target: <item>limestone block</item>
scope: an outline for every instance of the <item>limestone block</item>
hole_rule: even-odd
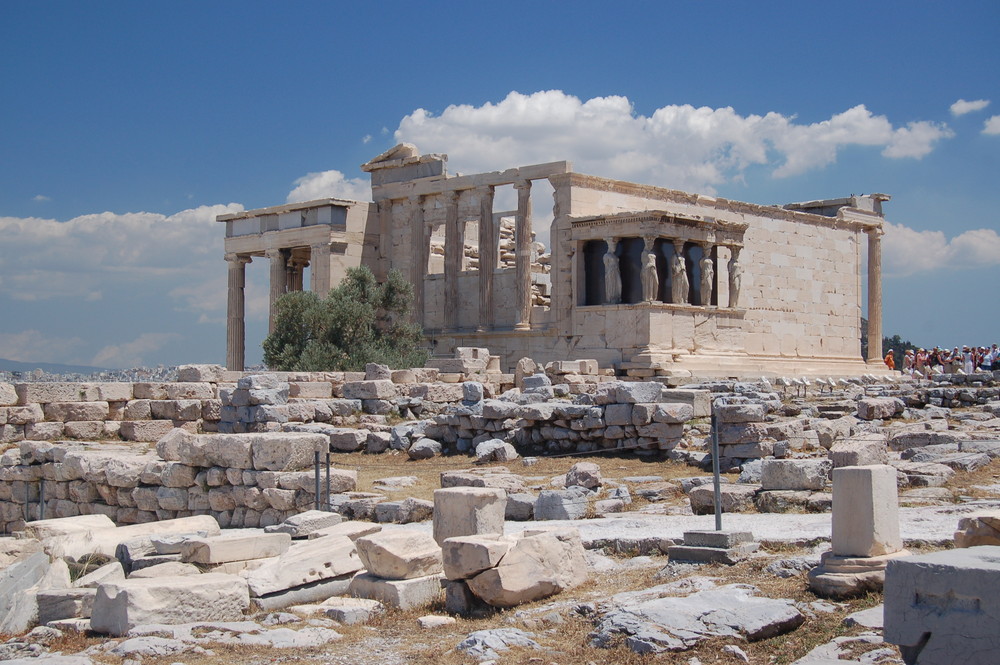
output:
[[[829,457],[835,468],[850,466],[883,465],[888,464],[889,458],[884,434],[873,434],[838,440],[829,447]]]
[[[163,466],[161,473],[161,484],[167,487],[184,488],[194,485],[198,468],[175,462],[166,462]]]
[[[433,511],[433,502],[417,499],[411,497],[401,501],[389,501],[378,503],[374,508],[374,519],[378,522],[393,522],[402,524],[423,521],[432,517]]]
[[[895,415],[902,413],[905,408],[903,401],[897,398],[888,398],[866,397],[858,400],[857,411],[857,417],[862,420],[870,420],[890,418]]]
[[[356,542],[358,553],[366,569],[373,575],[380,578],[397,580],[417,578],[440,573],[442,569],[442,557],[441,548],[430,535],[422,532],[401,530],[389,532],[383,532],[358,538]]]
[[[496,566],[468,580],[469,587],[476,596],[494,607],[511,607],[543,598],[574,587],[586,580],[587,571],[583,548],[577,531],[574,539],[570,529],[547,532],[528,532],[516,541]]]
[[[442,549],[443,566],[445,577],[450,580],[464,580],[496,566],[514,543],[514,539],[493,534],[494,535],[456,537],[445,540]]]
[[[16,405],[18,400],[17,393],[13,384],[0,382],[0,406],[9,406]]]
[[[258,470],[287,471],[297,470],[313,466],[315,451],[325,452],[329,445],[329,439],[323,435],[299,433],[274,433],[257,435],[252,444],[253,468]]]
[[[956,547],[971,547],[985,545],[1000,546],[1000,511],[992,511],[961,518],[954,537]]]
[[[115,528],[114,522],[107,516],[99,514],[83,515],[72,517],[30,521],[25,524],[24,532],[27,537],[40,540],[67,535],[81,533],[87,533],[93,530]]]
[[[369,522],[351,521],[347,521],[339,524],[321,529],[310,533],[308,537],[310,540],[329,536],[345,536],[349,538],[353,541],[360,537],[380,532],[382,529],[381,525],[375,524]]]
[[[615,402],[632,404],[657,402],[661,401],[662,388],[662,384],[655,382],[642,382],[620,381],[612,384],[605,384],[614,386]]]
[[[479,535],[489,533],[502,534],[504,529],[504,520],[506,501],[506,492],[501,489],[481,487],[450,487],[434,491],[433,535],[435,541],[440,544],[449,537]]]
[[[718,404],[715,408],[715,414],[716,418],[719,423],[755,423],[764,421],[767,411],[765,405],[757,403],[747,403],[745,404]]]
[[[63,430],[64,436],[71,439],[84,440],[92,440],[104,438],[117,438],[117,434],[120,429],[119,423],[113,423],[113,427],[109,427],[112,421],[72,421],[64,424]]]
[[[882,556],[902,550],[902,542],[899,531],[897,490],[895,469],[887,465],[845,467],[833,470],[832,552],[835,556],[858,557]]]
[[[407,450],[407,455],[412,459],[416,460],[425,459],[429,459],[442,452],[442,447],[441,443],[433,439],[426,437],[422,437],[413,443]]]
[[[52,557],[70,557],[78,560],[82,557],[95,553],[114,558],[119,544],[160,534],[185,533],[204,531],[213,536],[220,532],[218,522],[210,515],[198,515],[111,528],[97,528],[50,537],[43,540],[43,547]]]
[[[638,436],[650,438],[662,441],[670,441],[678,439],[683,436],[683,425],[679,423],[672,423],[655,422],[636,428]]]
[[[201,382],[177,382],[165,384],[165,399],[172,400],[192,400],[213,399],[217,397],[216,388],[211,383]],[[149,399],[159,399],[156,397],[149,397]]]
[[[969,436],[960,432],[944,431],[926,431],[906,431],[889,434],[888,447],[894,451],[900,451],[932,445],[949,444],[957,443]]]
[[[344,625],[353,625],[367,622],[377,615],[384,611],[384,606],[379,601],[362,598],[333,598],[323,604],[323,614],[327,617]]]
[[[23,633],[37,621],[37,604],[35,594],[28,591],[30,588],[41,582],[50,566],[49,558],[45,553],[36,552],[0,571],[0,634],[10,635]]]
[[[148,579],[160,577],[189,576],[202,574],[202,571],[196,566],[192,564],[175,561],[167,561],[162,563],[157,564],[135,570],[128,575],[128,579]]]
[[[121,438],[127,441],[152,442],[158,441],[175,427],[173,421],[165,421],[149,420],[147,421],[123,421],[119,430]]]
[[[754,496],[762,489],[760,485],[736,483],[722,483],[721,488],[721,504],[722,512],[751,512],[754,508]],[[715,509],[714,494],[714,488],[710,483],[692,488],[689,494],[692,510],[696,515],[705,514],[713,514]]]
[[[719,423],[718,428],[718,436],[720,444],[724,445],[733,444],[748,444],[757,443],[767,436],[767,425],[763,423]]]
[[[327,579],[335,578],[355,573],[364,567],[353,540],[343,534],[296,542],[283,553],[245,575],[252,595],[261,596]]]
[[[604,418],[606,425],[613,426],[626,426],[632,424],[633,414],[633,408],[632,404],[607,404],[604,410]]]
[[[127,421],[135,421],[148,420],[152,418],[151,400],[141,399],[136,399],[128,402],[125,406],[123,413],[123,419]]]
[[[711,413],[711,394],[709,390],[685,389],[672,389],[664,388],[661,392],[661,397],[657,400],[666,403],[680,403],[687,404],[692,407],[692,418],[710,417]]]
[[[107,484],[113,487],[130,488],[137,486],[141,475],[152,458],[152,455],[136,455],[131,453],[123,454],[110,454],[101,461]],[[99,475],[88,474],[87,479],[101,480]],[[94,469],[95,465],[91,465],[91,469]]]
[[[126,634],[133,627],[144,624],[178,624],[202,621],[240,621],[249,606],[249,594],[246,581],[237,576],[213,573],[207,575],[125,580],[121,582],[105,584],[98,588],[92,611],[91,628],[96,632],[119,636]]]
[[[177,367],[178,375],[178,381],[184,383],[223,383],[226,379],[226,370],[222,365],[200,364],[190,364]]]
[[[384,380],[378,380],[345,382],[341,388],[343,397],[347,399],[391,399],[397,396],[397,391],[395,386],[391,380],[386,379]]]
[[[995,662],[1000,649],[1000,597],[994,592],[1000,584],[1000,546],[983,546],[942,551],[891,560],[886,567],[884,590],[884,635],[887,642],[898,645],[906,662],[924,665],[960,663],[964,665],[989,665]]]
[[[278,556],[290,548],[291,537],[284,533],[267,534],[252,531],[250,532],[239,532],[203,538],[191,538],[182,545],[181,560],[187,563],[213,564]]]
[[[929,487],[943,487],[954,474],[954,470],[943,464],[919,462],[899,461],[892,460],[891,464],[897,471],[900,477],[900,486]]]
[[[70,382],[34,382],[14,384],[14,388],[17,395],[17,404],[24,405],[33,403],[48,404],[46,403],[80,401],[85,398],[85,389],[83,384]]]
[[[362,449],[365,445],[368,435],[365,430],[345,428],[332,428],[328,433],[330,441],[330,449],[335,451],[352,452]]]
[[[761,475],[761,485],[763,490],[820,490],[826,486],[832,464],[831,460],[803,459],[765,459],[762,464]]]
[[[352,596],[380,601],[387,606],[398,608],[404,611],[433,604],[440,598],[443,575],[439,574],[404,580],[395,580],[383,579],[370,574],[362,574],[354,577],[351,582],[350,591]]]
[[[424,384],[421,391],[419,391],[415,394],[411,391],[411,397],[421,397],[428,401],[438,403],[444,403],[457,402],[463,399],[464,395],[463,383],[456,382],[451,384],[437,383]]]
[[[317,531],[343,523],[343,518],[339,513],[316,510],[308,510],[285,519],[281,524],[266,527],[265,533],[287,533],[293,538],[304,538]]]
[[[561,490],[542,490],[534,503],[533,517],[535,521],[548,520],[565,520],[580,519],[586,516],[590,505],[591,493],[584,487],[574,486]]]
[[[161,400],[168,399],[166,383],[160,382],[138,382],[133,384],[134,399]]]
[[[95,596],[97,592],[97,588],[74,588],[72,589],[53,589],[39,591],[36,595],[36,601],[38,605],[38,624],[43,625],[56,620],[75,618],[90,618]]]
[[[6,420],[9,425],[25,425],[43,421],[45,417],[41,404],[33,403],[24,406],[6,407]]]
[[[332,383],[325,381],[320,382],[289,382],[289,396],[293,398],[308,399],[327,399],[333,397],[333,388]]]
[[[519,458],[520,456],[515,447],[508,443],[500,439],[490,439],[476,445],[475,453],[476,455],[476,462],[481,464],[493,461],[504,463]]]
[[[578,486],[590,489],[594,489],[600,486],[602,482],[600,467],[596,464],[591,462],[578,462],[571,467],[567,473],[565,483],[567,487]]]
[[[64,422],[59,422],[42,422],[30,423],[24,426],[24,435],[26,439],[38,441],[54,441],[64,437]],[[73,435],[69,435],[73,438],[79,438]]]

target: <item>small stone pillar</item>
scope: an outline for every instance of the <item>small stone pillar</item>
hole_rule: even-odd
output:
[[[250,255],[226,254],[226,260],[228,264],[227,338],[227,369],[235,371],[243,371],[245,364],[245,266],[252,261]]]
[[[821,565],[809,572],[809,585],[817,594],[833,597],[847,597],[860,594],[868,590],[880,591],[884,582],[885,568],[889,560],[910,554],[903,549],[898,520],[897,473],[894,467],[886,465],[843,467],[833,470],[832,549],[821,557]]]
[[[505,490],[493,488],[453,487],[435,490],[434,495],[433,534],[439,546],[449,537],[479,535],[488,533],[503,534],[507,499]]]

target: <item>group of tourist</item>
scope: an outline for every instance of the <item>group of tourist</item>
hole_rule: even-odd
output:
[[[937,346],[928,351],[922,348],[905,350],[901,370],[910,376],[927,378],[933,373],[953,374],[958,373],[969,374],[978,371],[1000,370],[1000,350],[996,343],[989,347],[962,346],[961,350],[956,346],[950,351]],[[884,360],[889,369],[896,369],[896,361],[893,350],[889,349]]]

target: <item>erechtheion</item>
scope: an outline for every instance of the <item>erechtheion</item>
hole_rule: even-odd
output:
[[[268,257],[271,301],[287,291],[304,288],[304,269],[309,266],[309,288],[322,293],[337,283],[348,267],[366,265],[380,278],[396,268],[414,284],[415,313],[434,355],[451,355],[456,347],[488,347],[508,370],[524,355],[543,362],[588,357],[636,377],[693,373],[704,375],[857,374],[881,369],[881,276],[882,194],[775,206],[763,206],[576,173],[568,162],[553,162],[471,175],[448,175],[446,154],[421,155],[413,145],[401,144],[361,166],[371,177],[373,202],[326,199],[219,216],[226,226],[225,251],[229,267],[228,368],[244,368],[244,266],[255,257]],[[547,248],[535,240],[533,208],[551,192],[552,212]],[[868,359],[860,357],[863,284],[867,283]],[[516,190],[517,210],[499,211],[493,203],[502,188]]]

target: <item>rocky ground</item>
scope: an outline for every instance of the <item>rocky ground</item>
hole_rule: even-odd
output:
[[[0,644],[0,660],[30,663],[188,664],[231,663],[409,663],[445,665],[475,662],[550,664],[555,663],[794,663],[800,665],[902,663],[899,650],[881,641],[881,597],[877,592],[843,600],[822,599],[808,589],[806,574],[829,546],[831,516],[817,500],[784,503],[785,512],[760,512],[753,502],[723,516],[723,528],[751,532],[761,549],[734,565],[681,563],[668,559],[666,548],[682,540],[685,531],[714,528],[714,516],[692,514],[691,478],[705,473],[681,462],[596,455],[508,462],[505,467],[529,493],[567,486],[565,473],[580,460],[599,467],[600,488],[585,497],[591,507],[582,519],[545,521],[544,527],[576,527],[585,549],[589,581],[560,594],[507,609],[482,609],[470,616],[449,616],[442,600],[411,610],[389,609],[368,613],[314,606],[248,613],[240,620],[137,626],[115,639],[79,630],[68,624],[39,627]],[[847,415],[850,434],[875,433],[888,462],[898,468],[900,480],[900,531],[907,548],[915,552],[952,548],[961,518],[1000,508],[1000,434],[999,404],[987,398],[980,405],[952,397],[954,407],[928,403],[908,406],[902,398],[883,412]],[[358,470],[359,489],[426,501],[445,471],[468,468],[469,458],[413,461],[405,457],[356,455],[337,457],[337,465]],[[815,416],[833,398],[786,398],[768,419],[773,425]],[[786,459],[820,460],[832,457],[832,445],[798,446],[786,453]],[[745,474],[727,468],[729,484],[761,487],[753,467],[742,464]],[[594,503],[628,494],[624,511],[595,516]],[[704,444],[704,426],[695,423],[683,446],[693,453]],[[430,520],[401,525],[383,523],[384,531],[407,529],[430,533]],[[539,526],[539,522],[507,521],[507,534]],[[864,394],[849,398],[858,405]]]

